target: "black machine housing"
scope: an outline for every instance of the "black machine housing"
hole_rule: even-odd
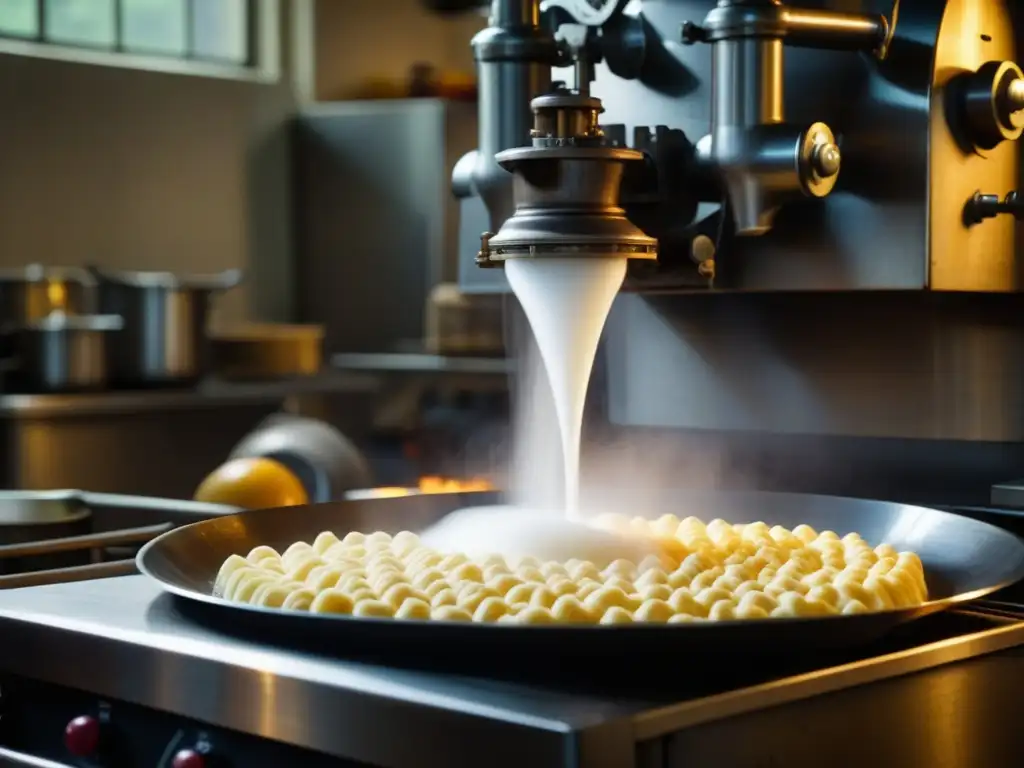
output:
[[[592,79],[588,94],[601,99],[606,143],[642,151],[646,160],[623,177],[620,202],[630,221],[657,240],[657,261],[635,261],[609,321],[595,392],[613,435],[645,436],[653,447],[645,464],[665,463],[678,478],[693,466],[692,482],[930,500],[987,501],[989,485],[1024,472],[1024,336],[1018,190],[1024,80],[1016,62],[1024,25],[1024,8],[1008,0],[958,0],[894,3],[890,0],[803,0],[791,6],[772,0],[549,0],[543,3],[494,0],[488,27],[473,41],[480,71],[480,148],[456,166],[453,189],[462,202],[460,281],[466,291],[507,291],[501,270],[476,266],[481,232],[497,232],[514,210],[510,176],[493,161],[497,152],[530,144],[530,98],[552,91],[552,80]],[[818,190],[776,184],[779,169],[735,161],[723,147],[757,143],[764,123],[789,138],[816,124],[827,126],[843,161],[830,188]],[[841,35],[807,25],[816,12],[846,16],[860,26]],[[760,178],[772,193],[752,215],[737,192]]]

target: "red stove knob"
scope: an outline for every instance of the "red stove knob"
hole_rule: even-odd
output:
[[[192,749],[182,749],[175,754],[171,763],[171,768],[206,768],[207,763],[206,758],[203,754]]]
[[[100,748],[101,726],[97,718],[86,715],[75,718],[68,723],[65,729],[64,738],[65,745],[69,753],[76,757],[87,758],[95,755]]]

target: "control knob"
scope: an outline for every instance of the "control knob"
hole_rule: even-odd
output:
[[[83,715],[75,718],[68,723],[64,732],[64,741],[67,751],[72,755],[79,758],[87,758],[95,756],[99,751],[101,744],[101,724],[98,718],[88,715]]]
[[[180,749],[173,757],[171,763],[171,768],[207,768],[208,764],[207,755],[204,754],[194,749]]]
[[[1024,221],[1024,197],[1016,191],[1012,191],[1002,198],[994,194],[984,194],[977,192],[968,200],[964,208],[963,215],[964,223],[968,226],[976,225],[988,219],[1003,215],[1009,215],[1020,221]]]
[[[960,92],[961,112],[968,139],[976,149],[985,151],[994,149],[1005,141],[1015,141],[1024,134],[1024,72],[1012,61],[992,61],[981,66],[976,72],[958,77],[949,85]]]

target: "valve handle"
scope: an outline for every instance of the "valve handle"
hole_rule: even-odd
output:
[[[967,203],[964,210],[964,220],[968,226],[980,223],[987,219],[994,218],[1000,215],[1011,215],[1018,221],[1024,221],[1024,197],[1016,191],[1012,191],[1001,200],[998,195],[976,192]]]

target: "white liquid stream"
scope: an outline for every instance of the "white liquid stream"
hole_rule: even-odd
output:
[[[580,445],[584,405],[597,348],[607,316],[626,273],[626,259],[567,258],[563,259],[516,259],[505,262],[506,275],[529,320],[551,388],[560,437],[564,480],[563,512],[515,507],[469,509],[457,512],[423,534],[424,543],[440,551],[459,552],[474,557],[499,553],[512,563],[525,556],[546,560],[584,559],[601,566],[621,557],[637,562],[658,550],[652,541],[591,528],[582,522],[579,506]],[[526,421],[527,450],[551,433],[542,410],[534,409],[518,417]],[[524,457],[528,463],[544,461],[543,450]],[[545,474],[536,467],[526,470],[527,479],[535,479]]]
[[[564,480],[564,510],[570,520],[578,516],[580,445],[584,404],[598,344],[611,306],[626,274],[626,260],[618,258],[565,258],[561,259],[512,259],[505,262],[506,276],[531,325],[552,389],[562,445]]]

